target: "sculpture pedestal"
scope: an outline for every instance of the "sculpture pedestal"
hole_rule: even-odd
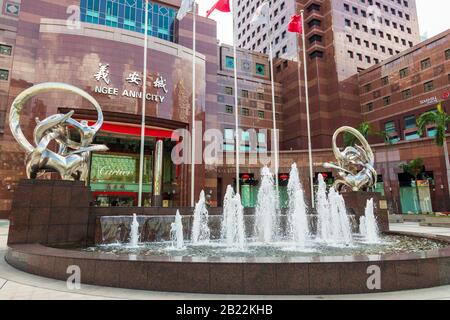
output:
[[[359,218],[365,214],[365,210],[367,201],[373,198],[374,202],[374,213],[378,223],[379,229],[382,233],[383,232],[389,231],[389,224],[387,208],[386,199],[382,197],[380,193],[370,192],[359,192],[350,192],[342,193],[349,215],[354,215],[357,223],[359,224]]]
[[[37,243],[44,245],[85,245],[87,238],[89,211],[89,206],[92,199],[92,195],[89,188],[85,186],[84,182],[57,180],[21,180],[14,194],[10,216],[10,226],[8,238],[8,245],[16,244]]]

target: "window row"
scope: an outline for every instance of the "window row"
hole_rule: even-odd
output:
[[[255,63],[255,74],[261,76],[265,76],[266,74],[266,65],[259,63]],[[225,67],[228,69],[234,69],[235,66],[234,61],[234,57],[230,56],[226,56],[225,59]]]
[[[390,13],[395,16],[397,16],[400,18],[404,18],[408,21],[412,20],[411,19],[410,15],[394,8],[390,8],[386,5],[381,5],[381,3],[377,2],[374,4],[381,10],[379,11],[384,10],[384,12]],[[361,13],[362,17],[369,17],[374,18],[374,14],[358,8],[354,6],[351,7],[351,12],[356,15],[360,15],[358,14]],[[346,3],[344,3],[344,9],[349,12],[350,12],[350,5]],[[372,3],[368,4],[373,5],[373,2],[371,0]],[[398,4],[401,4],[401,0],[400,3]],[[406,7],[408,7],[407,4]]]
[[[420,69],[423,71],[432,67],[432,62],[431,58],[427,58],[420,61]],[[404,79],[410,75],[410,67],[406,67],[399,70],[399,75],[400,79]],[[368,83],[363,86],[363,92],[366,93],[372,91],[372,83]],[[389,76],[385,76],[379,81],[381,81],[381,85],[384,86],[389,84]],[[447,49],[444,54],[445,54],[445,58],[446,60],[450,60],[450,49]],[[426,90],[430,88],[428,86],[425,91],[426,92],[427,92],[434,89]]]
[[[242,107],[241,109],[240,107],[240,115],[245,116],[250,116],[251,113],[249,108]],[[231,105],[226,105],[225,108],[225,113],[230,114],[234,114],[234,107]],[[263,119],[265,118],[265,111],[260,110],[256,110],[258,111],[255,111],[258,118]]]
[[[251,96],[250,93],[248,90],[241,89],[243,90],[240,90],[240,97],[243,98],[247,99],[251,99],[262,100],[260,101],[266,100],[265,97],[264,93],[260,92],[253,92]],[[232,95],[234,94],[234,90],[233,87],[225,86],[224,89],[224,93],[227,95]],[[281,100],[279,96],[275,96],[275,100],[278,104]],[[254,98],[252,97],[254,94]],[[224,101],[220,101],[218,102],[222,102]]]
[[[81,21],[96,24],[119,28],[144,33],[145,31],[145,0],[80,0],[80,13]],[[148,35],[173,42],[176,42],[175,35],[175,24],[177,11],[176,8],[157,3],[149,2],[147,3],[148,17]]]
[[[434,90],[435,86],[434,81],[428,81],[423,84],[423,93],[426,93]],[[412,90],[413,89],[409,88],[402,91],[401,92],[401,98],[402,100],[406,100],[412,98]],[[382,98],[383,102],[383,106],[388,106],[392,104],[392,100],[391,96],[386,96]],[[369,112],[373,111],[374,107],[374,102],[371,102],[366,105],[366,110]],[[450,74],[449,76],[449,81],[450,79]]]
[[[252,31],[251,35],[248,35],[246,39],[241,43],[244,48],[246,44],[248,44],[256,37],[261,34],[261,31],[264,32],[261,37],[257,40],[255,42],[253,45],[253,51],[257,42],[258,47],[262,42],[266,41],[267,37],[265,26],[265,24],[261,25],[260,25],[256,28],[257,29]],[[271,29],[271,33],[272,33],[278,30],[279,28],[284,26],[286,21],[286,17],[281,17],[283,18],[279,22],[275,23],[273,27]],[[246,28],[242,30],[242,32],[238,34],[238,40],[240,40],[245,36],[246,32],[250,30],[250,24],[248,24]],[[282,39],[286,38],[287,32],[288,31],[283,31],[281,35]],[[280,35],[274,39],[275,43],[278,43],[280,39]]]
[[[374,29],[376,28],[371,28],[369,32],[369,27],[366,25],[361,25],[361,24],[357,22],[353,22],[353,25],[356,30],[360,30],[362,29],[365,33],[370,33],[370,34],[374,36],[378,36],[381,38],[386,38],[390,41],[395,41],[395,42],[400,44],[400,41],[405,47],[408,43],[411,48],[413,45],[412,41],[408,41],[404,39],[397,36],[393,36],[389,33],[386,33],[380,30]],[[345,19],[344,22],[346,27],[352,28],[352,21],[349,19]],[[407,27],[406,30],[408,34],[412,34],[411,28]],[[405,32],[405,27],[402,25],[400,25],[400,29]],[[395,23],[394,28],[397,29],[397,25]]]

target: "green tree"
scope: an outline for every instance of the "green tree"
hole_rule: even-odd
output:
[[[433,125],[436,129],[435,141],[438,146],[443,148],[445,160],[447,175],[448,191],[450,197],[450,166],[449,153],[446,139],[446,135],[447,127],[450,122],[450,116],[443,110],[441,102],[437,106],[437,111],[433,111],[427,112],[421,115],[417,120],[418,130],[419,135],[423,135],[429,125]]]
[[[407,163],[400,166],[403,170],[404,172],[409,174],[414,177],[416,190],[417,202],[417,206],[419,213],[423,213],[422,212],[420,205],[419,190],[418,183],[417,183],[419,175],[422,174],[424,166],[424,160],[420,158],[416,158],[418,159],[414,159]]]
[[[361,123],[360,123],[356,129],[367,139],[371,136],[374,136],[383,137],[385,140],[388,139],[388,134],[383,131],[377,131],[373,130],[373,129],[369,122],[365,121]],[[344,134],[344,145],[348,147],[349,146],[353,146],[357,143],[357,139],[353,134],[346,132]]]

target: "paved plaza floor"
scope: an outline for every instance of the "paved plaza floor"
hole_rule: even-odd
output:
[[[7,248],[6,244],[8,231],[8,222],[0,219],[0,300],[20,299],[33,300],[81,300],[116,299],[152,299],[156,300],[165,299],[184,300],[188,299],[201,300],[219,299],[224,300],[240,300],[251,299],[255,300],[268,299],[296,299],[303,300],[320,299],[338,300],[355,299],[363,300],[372,299],[387,299],[391,300],[398,299],[441,300],[450,300],[450,286],[445,286],[433,288],[408,291],[352,295],[308,296],[257,296],[223,295],[177,293],[155,292],[123,289],[86,285],[82,285],[81,289],[73,290],[68,289],[65,282],[36,276],[17,270],[6,263],[4,257]],[[416,223],[406,223],[402,224],[391,224],[391,230],[444,235],[450,236],[450,228],[421,227]]]

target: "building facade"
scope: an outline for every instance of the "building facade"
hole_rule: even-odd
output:
[[[8,116],[10,105],[20,92],[36,84],[46,82],[63,82],[77,86],[92,95],[103,107],[105,122],[94,142],[108,145],[110,151],[92,155],[89,184],[93,193],[93,204],[101,206],[134,206],[137,202],[141,114],[142,98],[146,100],[144,205],[176,207],[190,205],[190,164],[175,165],[171,160],[171,153],[179,139],[173,134],[177,129],[192,129],[192,15],[188,14],[180,23],[175,19],[180,0],[155,0],[149,4],[149,26],[147,96],[143,98],[144,20],[144,2],[137,0],[0,0],[0,178],[0,213],[8,214],[13,193],[19,180],[25,177],[24,152],[15,141],[9,129]],[[305,84],[309,88],[314,175],[323,174],[330,185],[337,174],[322,166],[323,162],[332,161],[331,138],[337,128],[344,125],[355,126],[367,120],[375,130],[388,132],[391,138],[388,144],[378,137],[369,137],[375,151],[379,181],[376,189],[386,196],[390,213],[416,212],[412,178],[400,169],[401,164],[421,156],[426,163],[421,178],[421,210],[449,211],[450,207],[443,151],[432,141],[434,128],[430,127],[424,137],[418,137],[415,122],[421,113],[434,109],[439,101],[449,111],[450,40],[448,31],[417,45],[418,32],[414,1],[311,1],[297,1],[295,10],[305,9],[305,27],[308,83],[304,80],[302,59],[274,58],[275,117],[280,139],[279,187],[284,200],[291,163],[297,162],[304,186],[309,184],[306,123]],[[223,156],[233,160],[235,155],[234,132],[235,111],[238,107],[241,143],[240,185],[245,207],[255,206],[262,153],[273,164],[272,143],[273,114],[268,54],[238,48],[237,62],[233,60],[232,46],[217,46],[215,21],[198,16],[197,29],[195,116],[198,131],[196,144],[199,150],[204,150],[206,130],[212,129],[223,133]],[[93,107],[79,97],[58,92],[35,96],[25,107],[21,119],[22,129],[31,142],[37,117],[41,120],[53,114],[74,111],[77,120],[96,121]],[[220,206],[227,186],[236,184],[234,162],[196,163],[196,194],[205,189],[210,206]],[[392,34],[392,41],[365,32],[361,18],[370,4],[382,9],[387,5],[390,24],[383,32]],[[392,54],[373,49],[373,44],[393,49]],[[370,63],[360,63],[357,52],[371,57]],[[346,19],[359,23],[361,29],[346,27]],[[162,174],[155,174],[155,164],[162,161]],[[238,71],[237,90],[234,86],[235,63]],[[370,39],[370,49],[364,47],[365,39]],[[362,48],[355,42],[356,37],[361,38]],[[238,95],[238,106],[234,102],[235,89]],[[306,199],[310,191],[305,187]],[[393,37],[399,35],[399,44]],[[347,52],[353,50],[353,59]]]
[[[256,26],[251,25],[251,21],[256,9],[265,1],[262,0],[237,0],[237,13],[238,17],[237,28],[237,45],[241,48],[267,54],[269,54],[269,50],[268,43],[270,35],[273,41],[273,53],[274,57],[292,60],[297,60],[298,56],[297,44],[295,35],[287,31],[287,26],[292,15],[296,13],[296,0],[275,0],[269,1],[270,7],[270,16],[271,26],[262,25]]]

